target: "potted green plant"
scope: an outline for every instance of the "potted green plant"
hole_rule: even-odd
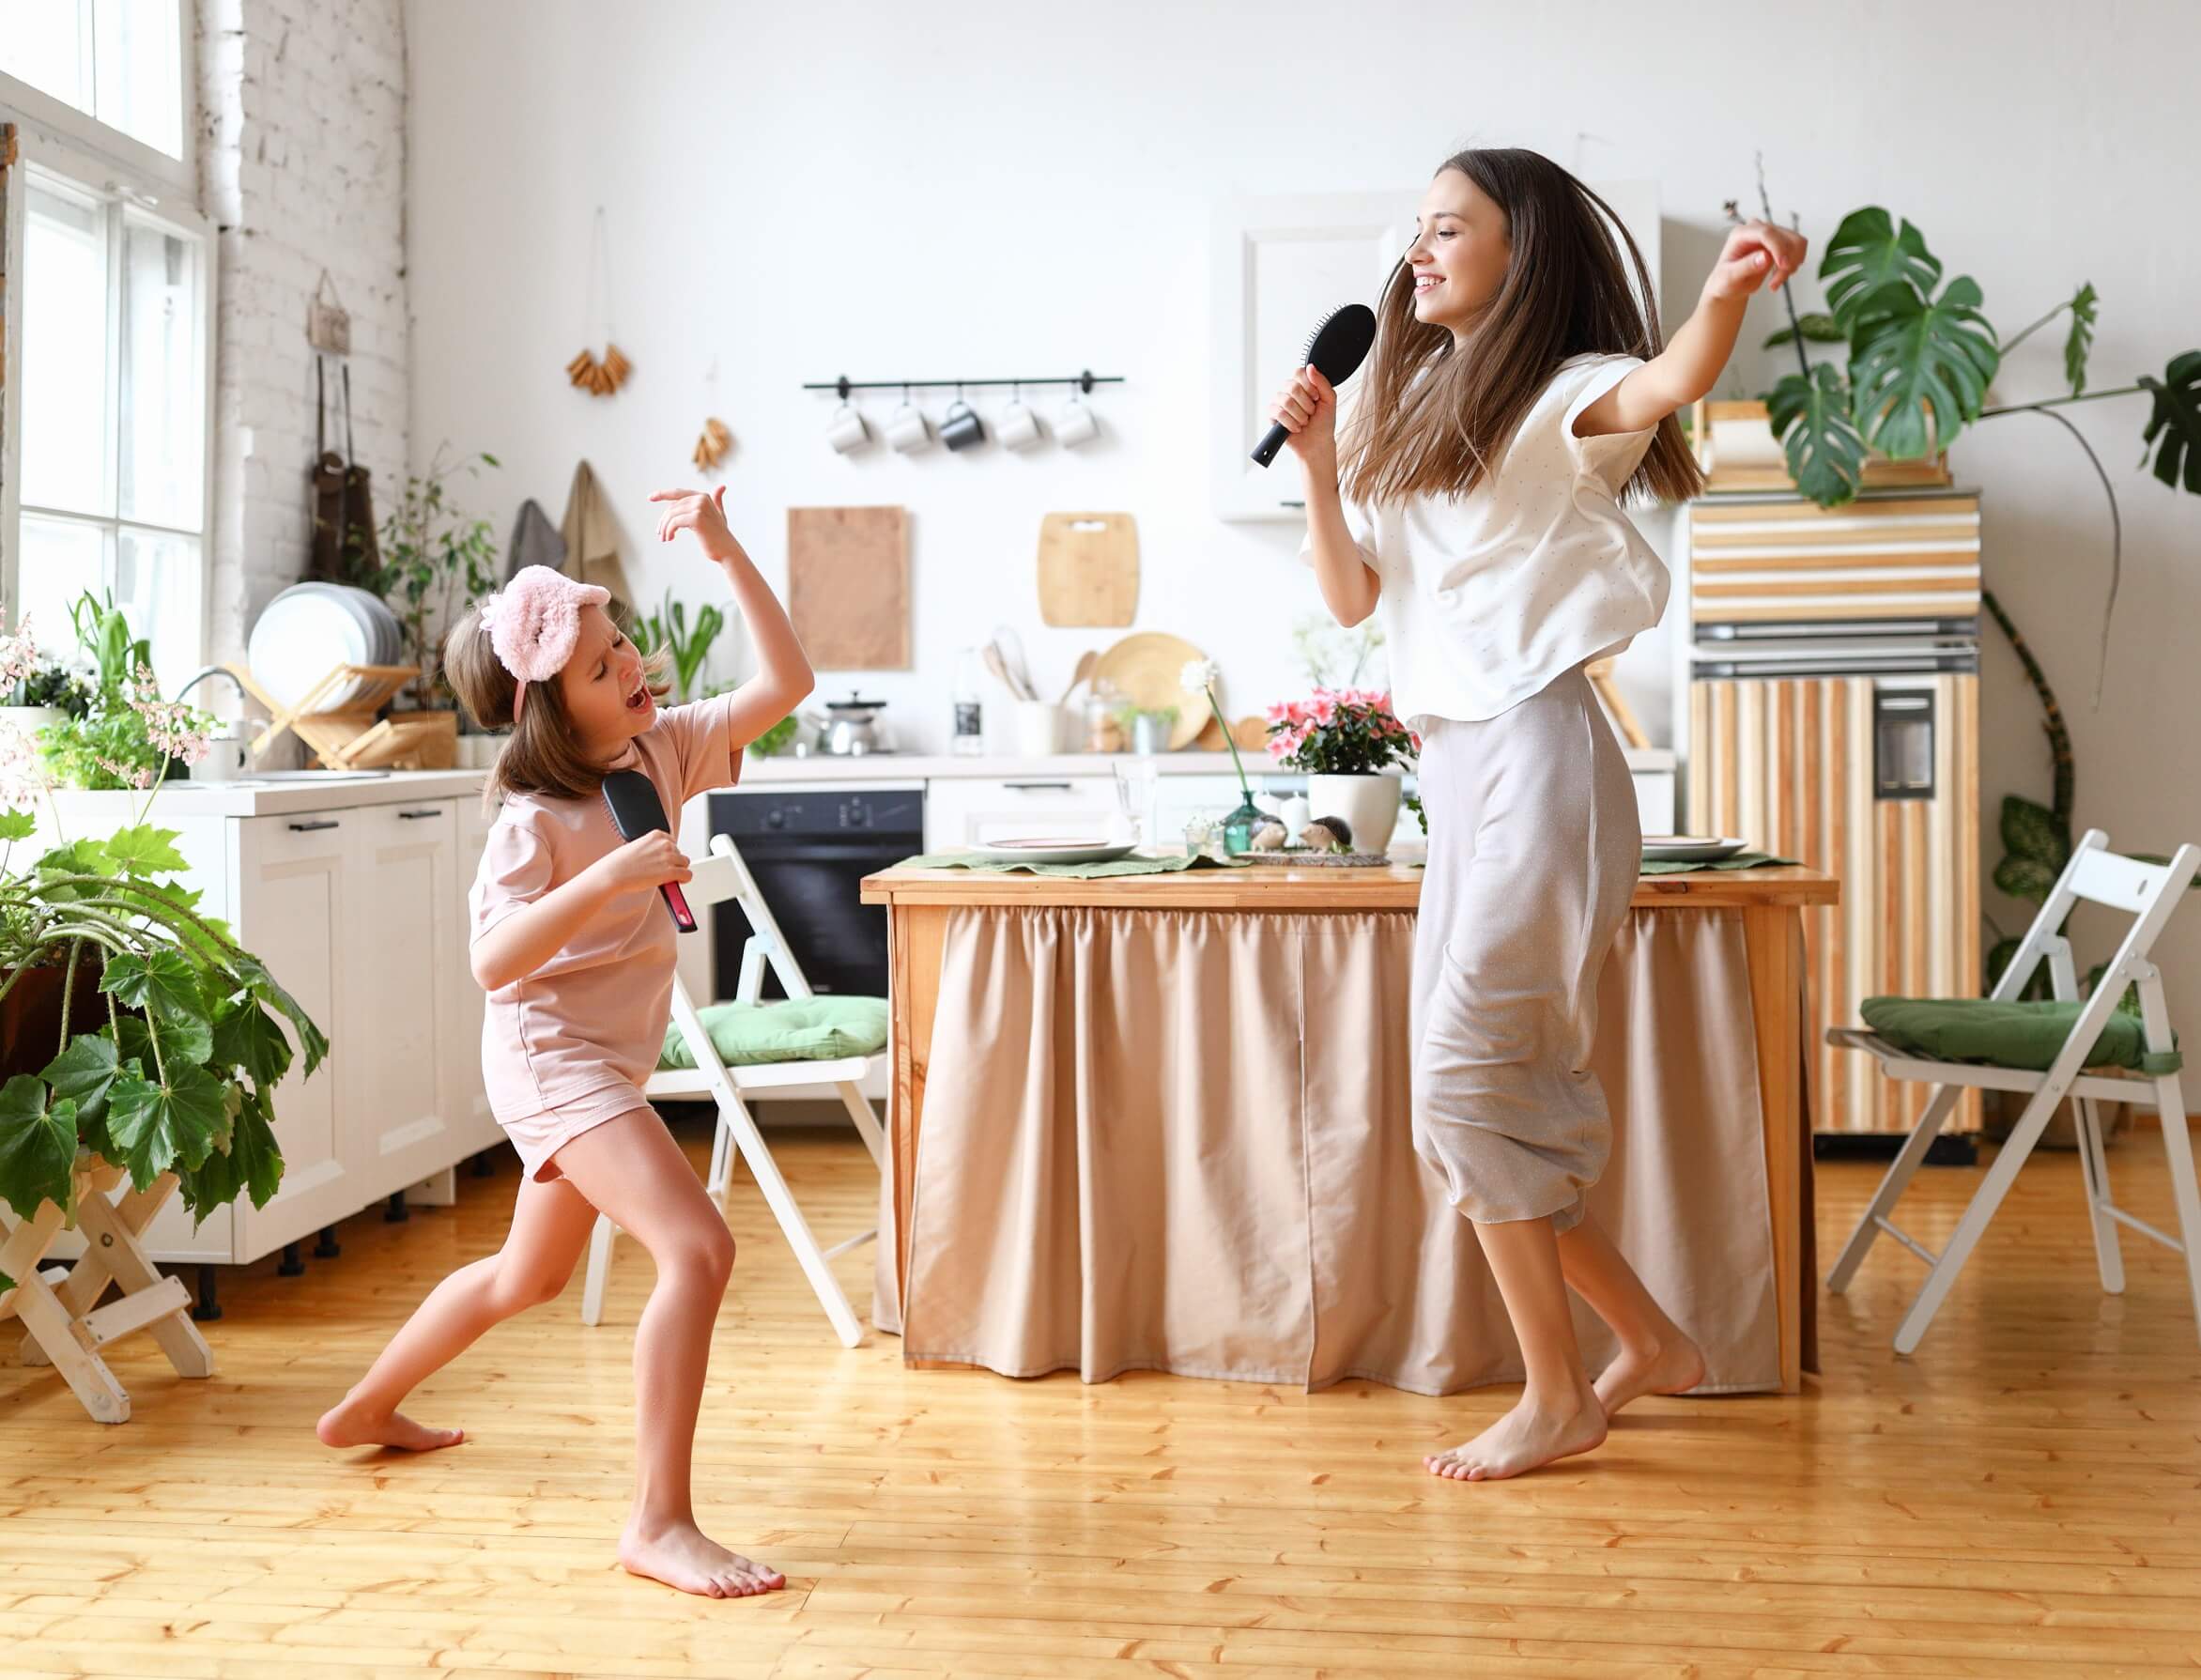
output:
[[[138,771],[146,800],[106,840],[76,839],[22,863],[15,853],[38,829],[30,810],[0,809],[0,1200],[26,1221],[49,1199],[70,1216],[86,1183],[108,1164],[123,1167],[140,1191],[171,1173],[195,1222],[244,1194],[261,1207],[280,1185],[283,1163],[274,1133],[274,1089],[299,1055],[309,1077],[329,1049],[318,1027],[257,958],[236,943],[223,922],[198,914],[199,894],[176,880],[187,868],[172,832],[144,820],[158,785],[150,770]],[[133,701],[156,747],[188,763],[205,748],[188,708],[141,695]],[[278,1017],[297,1035],[296,1052]]]
[[[71,605],[72,627],[92,673],[75,685],[80,700],[39,727],[35,739],[47,770],[59,785],[94,790],[146,789],[188,768],[177,743],[192,739],[200,753],[215,720],[194,709],[162,702],[150,662],[150,644],[133,635],[125,614],[110,598],[100,599],[87,591]]]
[[[673,669],[676,704],[699,698],[698,683],[711,648],[725,624],[724,614],[716,605],[706,604],[699,609],[693,627],[688,624],[685,607],[668,591],[659,612],[638,619],[631,629],[637,648],[646,655],[662,649],[668,653]]]
[[[1408,765],[1420,749],[1420,739],[1394,716],[1389,694],[1359,689],[1335,690],[1317,686],[1309,701],[1282,702],[1268,708],[1269,752],[1282,766],[1307,774],[1309,808],[1313,818],[1342,818],[1360,852],[1387,852],[1401,804],[1402,779],[1390,769]]]
[[[8,633],[0,617],[0,727],[11,727],[33,738],[46,726],[88,711],[91,700],[90,686],[68,663],[41,651],[27,620]]]
[[[454,754],[457,713],[438,660],[439,640],[444,628],[471,603],[495,590],[498,548],[489,522],[461,511],[451,494],[451,482],[456,475],[478,476],[481,466],[499,467],[496,456],[484,453],[448,463],[439,448],[426,473],[408,477],[398,501],[381,526],[378,556],[370,559],[363,549],[352,554],[353,582],[384,598],[397,615],[405,635],[406,661],[419,671],[408,689],[413,712],[449,716]]]
[[[1142,756],[1151,756],[1166,749],[1171,733],[1181,714],[1177,706],[1143,707],[1133,704],[1126,704],[1119,707],[1115,715],[1116,723],[1131,743],[1133,751]]]

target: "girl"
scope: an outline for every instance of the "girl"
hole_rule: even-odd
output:
[[[623,844],[600,794],[605,773],[625,767],[645,772],[670,815],[699,793],[735,781],[744,748],[810,692],[814,677],[787,617],[725,522],[718,493],[662,492],[661,542],[687,529],[724,573],[758,653],[760,672],[730,694],[660,713],[652,687],[658,671],[613,623],[606,591],[531,565],[464,616],[446,638],[444,659],[454,691],[479,724],[512,730],[490,779],[489,796],[502,798],[472,893],[471,969],[488,994],[483,1040],[485,1087],[524,1166],[510,1233],[500,1252],[461,1268],[439,1284],[316,1433],[331,1447],[372,1443],[420,1451],[456,1444],[463,1432],[417,1425],[395,1410],[408,1393],[500,1321],[561,1295],[600,1210],[641,1241],[658,1272],[636,1334],[639,1486],[618,1554],[626,1569],[701,1595],[740,1596],[783,1587],[782,1575],[716,1545],[697,1528],[690,1494],[691,1450],[715,1321],[735,1254],[724,1219],[639,1088],[658,1059],[669,1015],[676,935],[657,886],[692,879],[685,858],[665,832]]]
[[[1417,1150],[1475,1228],[1524,1353],[1526,1386],[1517,1406],[1470,1442],[1424,1460],[1432,1473],[1461,1480],[1505,1478],[1602,1443],[1609,1415],[1641,1394],[1684,1392],[1702,1379],[1701,1351],[1660,1308],[1582,1205],[1608,1159],[1610,1119],[1590,1060],[1598,974],[1639,878],[1640,834],[1628,769],[1581,669],[1659,622],[1668,573],[1618,507],[1631,490],[1680,501],[1701,486],[1672,413],[1709,391],[1733,347],[1749,293],[1793,271],[1806,249],[1799,236],[1758,222],[1732,230],[1692,316],[1662,351],[1650,275],[1611,209],[1567,172],[1531,151],[1470,149],[1445,161],[1424,197],[1415,239],[1382,292],[1377,345],[1341,448],[1332,390],[1317,370],[1301,368],[1273,406],[1305,472],[1309,557],[1333,617],[1348,627],[1381,610],[1397,711],[1422,737],[1419,775],[1430,836],[1412,985],[1413,1128]],[[1616,1332],[1622,1350],[1593,1388],[1572,1331],[1568,1285]]]

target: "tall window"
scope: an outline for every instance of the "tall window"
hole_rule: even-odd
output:
[[[19,162],[6,172],[0,212],[0,316],[6,330],[0,408],[0,590],[12,618],[32,617],[44,646],[67,645],[69,604],[85,591],[112,594],[153,649],[162,686],[171,689],[200,664],[204,642],[211,281],[208,233],[189,191],[182,0],[41,0],[9,8],[0,37],[0,119],[17,124]]]

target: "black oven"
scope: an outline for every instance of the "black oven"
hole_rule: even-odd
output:
[[[923,851],[923,791],[920,785],[833,791],[807,789],[797,784],[775,789],[732,790],[710,795],[710,829],[732,837],[804,975],[817,994],[886,996],[888,984],[887,911],[858,902],[861,879]],[[715,908],[714,994],[727,999],[734,996],[750,924],[737,903],[729,901]],[[763,996],[783,997],[784,990],[767,968]]]

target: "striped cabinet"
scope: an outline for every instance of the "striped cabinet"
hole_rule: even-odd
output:
[[[1795,497],[1708,500],[1691,506],[1688,831],[1734,836],[1840,878],[1841,903],[1805,913],[1813,1012],[1822,1025],[1855,1025],[1862,999],[1876,994],[1978,996],[1981,987],[1977,634],[1980,581],[1978,500],[1969,494],[1910,492],[1861,500],[1829,514]],[[1914,1126],[1929,1087],[1890,1084],[1854,1056],[1816,1044],[1812,1057],[1813,1128],[1822,1132],[1906,1132]],[[1978,1125],[1978,1094],[1968,1092],[1955,1124]]]

